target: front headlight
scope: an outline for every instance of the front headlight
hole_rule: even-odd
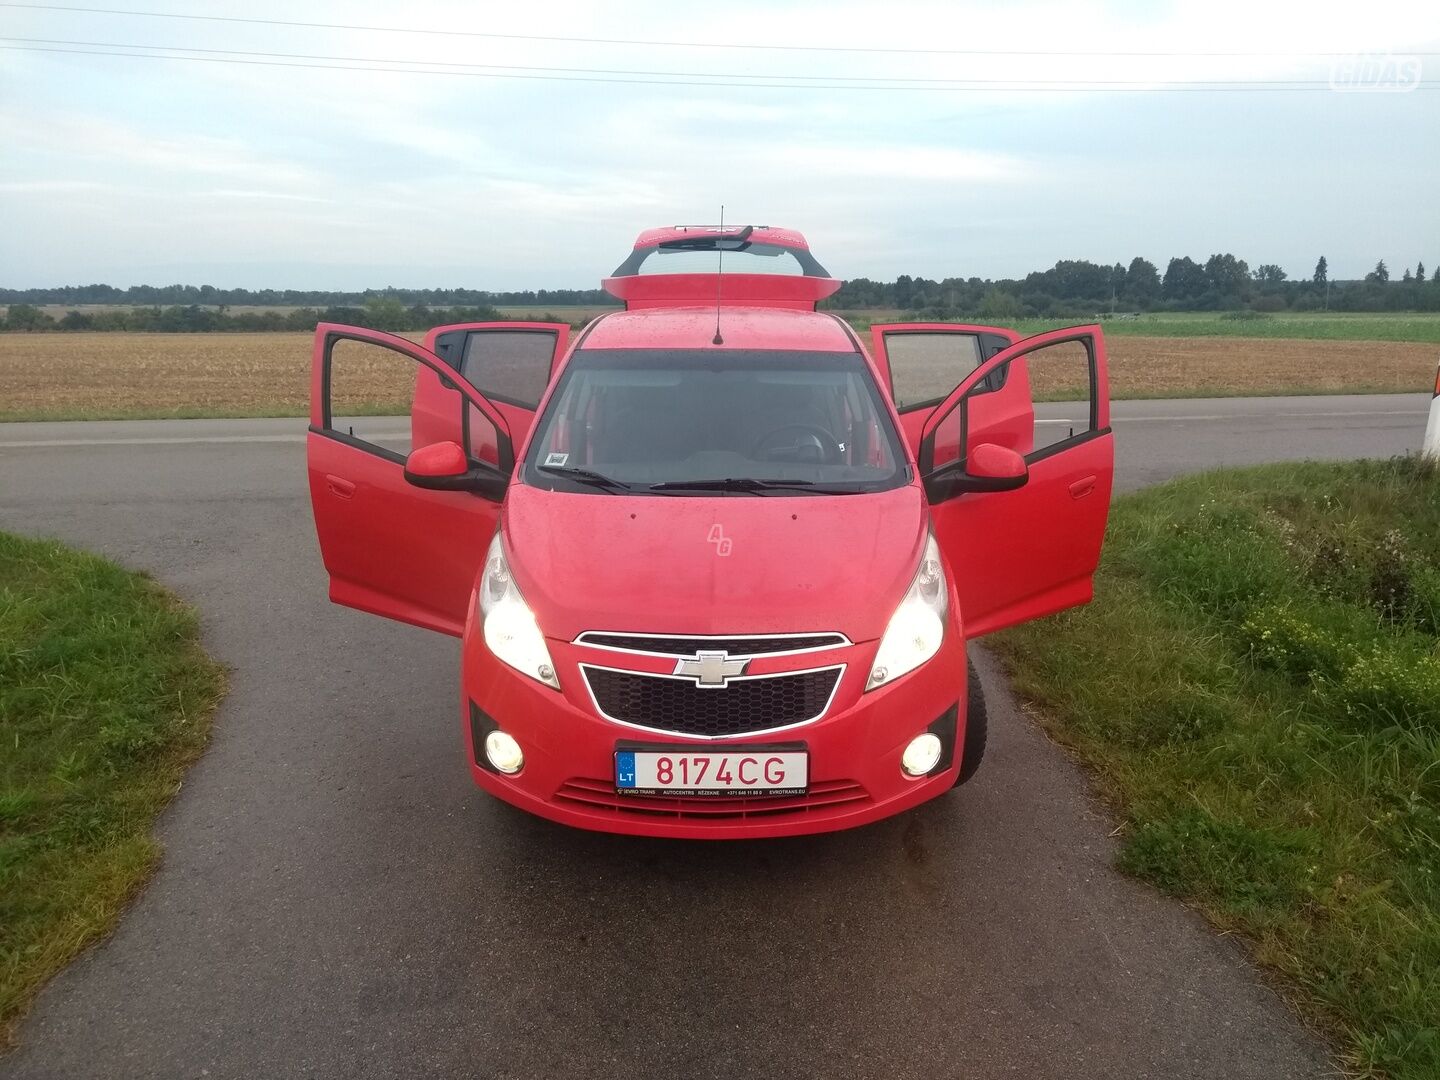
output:
[[[489,548],[478,594],[485,643],[498,659],[526,675],[558,690],[559,682],[541,632],[533,614],[521,595],[508,566],[498,531]]]
[[[866,685],[867,691],[889,683],[923,664],[936,654],[942,642],[948,606],[948,589],[937,545],[933,535],[928,535],[914,580],[888,624]]]

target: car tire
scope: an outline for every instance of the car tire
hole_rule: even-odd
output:
[[[954,786],[958,787],[970,780],[978,770],[984,757],[987,740],[987,709],[983,686],[977,669],[967,657],[967,714],[964,740],[961,755],[961,766]]]

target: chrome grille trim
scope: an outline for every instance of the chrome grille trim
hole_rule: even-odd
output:
[[[687,657],[695,655],[696,650],[681,645],[700,641],[708,647],[721,643],[741,645],[745,642],[808,641],[823,642],[789,649],[750,651],[741,648],[725,650],[731,658],[740,659],[759,657],[788,656],[850,647],[854,643],[843,633],[818,631],[795,633],[741,634],[709,634],[659,633],[624,631],[585,631],[578,635],[571,644],[623,654],[662,657]],[[614,644],[598,639],[634,639],[655,642],[655,649],[633,648]],[[664,647],[667,643],[676,643],[668,648]]]

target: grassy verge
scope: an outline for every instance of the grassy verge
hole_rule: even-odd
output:
[[[146,578],[58,544],[0,534],[0,1045],[13,1033],[13,1025],[41,985],[84,947],[106,933],[157,861],[159,848],[150,835],[154,818],[178,789],[184,768],[201,752],[224,681],[223,671],[199,648],[195,614]]]
[[[1094,605],[1001,635],[998,645],[1025,696],[1038,703],[1053,732],[1086,760],[1125,821],[1121,868],[1197,905],[1219,926],[1245,934],[1262,964],[1284,975],[1301,1007],[1338,1034],[1357,1073],[1406,1080],[1440,1077],[1440,473],[1411,458],[1385,462],[1270,466],[1190,477],[1116,502]]]

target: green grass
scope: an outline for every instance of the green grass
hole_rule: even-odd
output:
[[[1440,313],[1326,313],[1175,312],[1142,314],[1132,318],[1099,317],[1107,336],[1204,337],[1239,337],[1440,343]],[[1031,319],[989,318],[978,316],[942,320],[1008,326],[1028,335],[1085,321],[1081,319]],[[836,312],[865,332],[873,322],[902,322],[914,318],[908,313],[891,311],[871,312],[858,310],[851,312]]]
[[[1226,336],[1272,338],[1440,343],[1440,314],[1392,313],[1286,313],[1268,314],[1237,312],[1212,313],[1167,313],[1142,315],[1129,319],[1102,319],[1106,335],[1185,337]],[[1019,328],[1031,333],[1054,327],[1054,321],[1024,321]]]
[[[59,544],[0,533],[0,1045],[43,982],[92,941],[106,934],[160,856],[150,831],[156,816],[178,789],[183,770],[201,752],[224,681],[223,671],[199,648],[196,615],[148,579]]]
[[[1415,460],[1286,465],[1202,474],[1117,501],[1093,605],[1008,632],[996,641],[1023,695],[1036,702],[1055,736],[1079,752],[1124,820],[1120,867],[1201,908],[1218,926],[1241,933],[1305,1013],[1336,1036],[1356,1074],[1410,1080],[1440,1077],[1440,473]]]

